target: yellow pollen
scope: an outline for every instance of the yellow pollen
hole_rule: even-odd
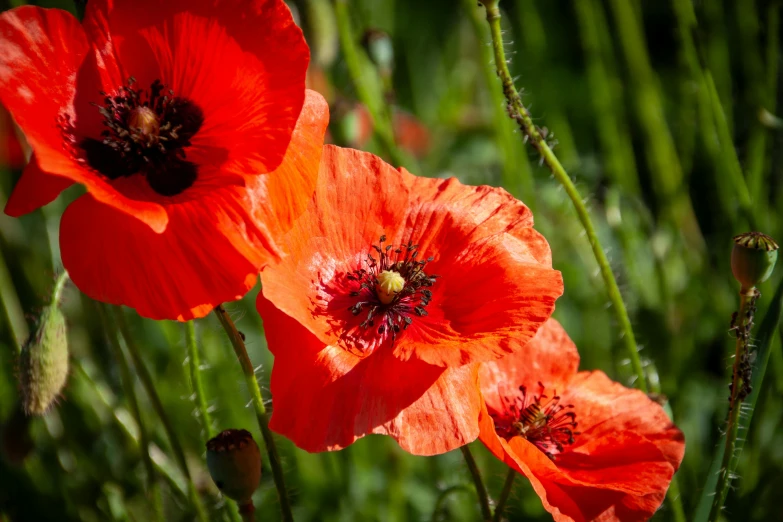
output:
[[[379,300],[384,304],[390,304],[396,296],[403,288],[405,284],[405,280],[398,272],[390,270],[384,270],[378,276],[378,283],[376,288]]]
[[[133,130],[138,129],[140,133],[146,136],[153,135],[158,135],[160,126],[158,118],[154,111],[148,107],[141,106],[132,110],[129,117],[128,126]]]

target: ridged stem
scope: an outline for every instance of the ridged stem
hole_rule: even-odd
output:
[[[390,112],[381,98],[373,93],[371,86],[366,82],[367,68],[362,67],[361,51],[357,45],[351,24],[346,0],[335,0],[334,5],[339,35],[344,57],[348,72],[355,87],[360,101],[366,106],[372,118],[374,129],[382,145],[395,167],[402,166],[404,162],[404,158],[396,144]]]
[[[143,360],[136,344],[131,335],[120,306],[113,306],[114,316],[125,344],[131,356],[139,378],[159,419],[162,423],[170,443],[176,461],[187,482],[189,500],[192,504],[200,522],[207,522],[208,518],[201,500],[195,487],[180,440],[156,390],[152,377]]]
[[[750,332],[746,327],[752,326],[753,318],[752,305],[759,292],[754,288],[744,289],[740,290],[740,305],[736,319],[739,323],[732,326],[737,329],[737,340],[735,346],[735,350],[729,410],[727,423],[726,442],[712,506],[709,517],[709,522],[717,522],[721,515],[721,510],[725,502],[731,482],[731,464],[735,453],[740,415],[743,398],[742,391],[745,385],[740,367],[746,350]]]
[[[543,160],[558,182],[563,186],[575,209],[586,234],[597,262],[620,327],[621,334],[636,378],[635,383],[638,388],[646,392],[647,386],[632,327],[623,299],[607,258],[604,252],[584,201],[562,165],[541,134],[524,105],[514,84],[506,62],[505,52],[503,47],[498,0],[479,0],[486,8],[487,20],[490,26],[496,67],[508,105],[508,114],[516,121],[526,137],[540,154]]]
[[[118,331],[108,314],[106,305],[102,303],[97,303],[98,312],[116,361],[120,370],[122,385],[133,416],[137,424],[139,432],[139,438],[140,452],[147,476],[149,492],[151,497],[152,509],[156,520],[160,522],[164,521],[161,492],[158,484],[157,475],[149,453],[150,443],[149,435],[143,419],[134,388],[133,380],[128,363],[123,352],[118,339]]]
[[[250,359],[243,339],[230,316],[222,306],[217,306],[214,311],[223,328],[227,334],[241,367],[249,391],[251,395],[258,423],[264,440],[280,502],[281,510],[284,522],[292,522],[293,518],[290,500],[287,491],[281,461],[273,435],[268,425],[268,419],[265,405],[255,373],[254,367]]]
[[[461,450],[475,485],[483,520],[489,522],[492,518],[492,513],[490,507],[488,495],[479,470],[475,460],[466,444],[459,449]]]
[[[503,488],[496,504],[493,518],[493,522],[500,522],[502,519],[506,504],[512,490],[514,481],[518,473],[513,468],[509,468],[504,484]]]

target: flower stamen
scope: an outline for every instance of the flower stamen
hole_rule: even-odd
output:
[[[540,391],[538,395],[530,394],[525,386],[519,386],[519,395],[512,398],[503,396],[504,411],[500,413],[496,412],[489,412],[495,423],[495,428],[498,435],[508,440],[516,436],[521,436],[536,446],[551,459],[555,460],[557,455],[563,451],[565,446],[573,443],[580,432],[574,431],[577,427],[576,415],[571,404],[564,405],[560,404],[560,397],[555,392],[551,398],[544,394],[544,385],[539,382]]]
[[[425,274],[424,266],[435,258],[430,257],[425,260],[418,260],[418,246],[410,242],[401,245],[397,248],[390,244],[383,246],[387,236],[382,235],[378,245],[373,245],[377,258],[372,253],[368,253],[364,261],[366,268],[360,268],[347,275],[348,280],[358,283],[358,288],[350,292],[350,296],[362,298],[349,308],[355,317],[366,311],[367,315],[360,324],[361,328],[375,327],[376,320],[379,324],[376,331],[380,335],[390,335],[393,343],[400,331],[409,328],[414,318],[428,315],[426,308],[433,296],[430,289],[438,276]]]

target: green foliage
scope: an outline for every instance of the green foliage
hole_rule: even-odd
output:
[[[777,115],[780,3],[769,0],[726,2],[720,0],[641,2],[637,0],[502,0],[504,35],[512,73],[537,126],[548,128],[548,140],[583,195],[624,294],[647,374],[654,375],[688,444],[678,479],[687,520],[695,513],[726,414],[733,340],[727,333],[739,290],[730,268],[732,237],[755,227],[774,238],[783,238],[783,182],[783,134],[760,118],[760,108]],[[353,33],[341,35],[356,45],[355,67],[364,75],[375,111],[385,118],[389,101],[421,122],[429,131],[428,153],[416,156],[403,150],[402,162],[417,175],[457,177],[467,183],[503,186],[534,209],[537,227],[551,243],[554,267],[563,272],[566,290],[554,313],[580,348],[582,369],[601,369],[628,386],[632,375],[598,269],[571,203],[507,118],[487,50],[488,34],[475,0],[350,0],[344,3]],[[138,430],[94,304],[71,287],[65,291],[62,309],[68,321],[72,369],[61,402],[44,417],[20,423],[17,408],[15,318],[0,320],[0,433],[31,437],[32,451],[22,465],[0,456],[0,521],[111,521],[152,519]],[[388,438],[369,436],[340,453],[308,454],[277,438],[297,521],[341,521],[477,520],[480,511],[460,452],[430,458],[410,457]],[[728,521],[782,521],[778,496],[783,484],[783,356],[779,337],[772,334],[765,344],[766,381],[753,384],[753,422],[747,431],[724,515]],[[172,322],[154,322],[129,315],[129,329],[142,352],[164,406],[181,439],[194,480],[213,519],[222,521],[221,499],[206,470],[204,441],[192,391],[183,326]],[[62,209],[84,189],[75,186],[46,208],[16,220],[0,215],[0,251],[9,271],[11,290],[25,312],[41,311],[59,261],[57,230]],[[245,428],[261,441],[246,386],[228,340],[214,317],[198,321],[203,384],[215,430]],[[361,94],[342,49],[332,58],[338,28],[328,1],[295,0],[315,55],[323,66],[331,96],[333,137],[342,139],[338,129]],[[164,430],[137,382],[141,413],[152,443],[152,459],[161,481],[166,521],[189,520],[187,490]],[[268,392],[272,361],[254,305],[256,290],[240,302],[226,306],[245,336],[263,388]],[[527,482],[516,479],[506,512],[511,520],[551,520]],[[360,44],[370,28],[389,34],[395,62],[388,82],[382,78]],[[262,480],[254,496],[257,520],[280,520],[270,465],[263,454]],[[507,469],[478,444],[471,446],[492,498],[502,490]],[[780,271],[760,287],[759,318],[766,315]],[[0,167],[0,202],[4,201],[21,173]],[[388,136],[375,136],[363,147],[388,158]],[[666,503],[653,520],[673,520],[672,508]],[[75,10],[72,2],[48,0],[38,4]]]

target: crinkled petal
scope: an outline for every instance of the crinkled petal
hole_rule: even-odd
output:
[[[132,75],[143,88],[158,79],[178,96],[193,101],[204,113],[204,124],[192,140],[191,156],[222,161],[224,170],[243,174],[269,173],[280,165],[290,141],[292,132],[304,102],[305,76],[309,58],[309,49],[288,8],[282,0],[168,0],[164,2],[141,2],[134,0],[90,0],[85,17],[85,27],[91,41],[95,43],[99,62],[112,65],[110,71],[103,75],[106,90],[115,89]],[[225,151],[225,155],[214,153],[215,149]]]
[[[307,210],[297,222],[286,238],[288,256],[279,263],[268,267],[261,273],[264,295],[279,308],[299,321],[326,345],[339,345],[345,333],[345,326],[357,322],[348,309],[352,301],[348,299],[350,290],[345,275],[358,268],[373,244],[385,233],[391,237],[402,222],[408,197],[408,190],[399,173],[379,158],[369,153],[325,145],[315,195]]]
[[[41,169],[34,154],[24,169],[22,176],[17,183],[7,202],[4,210],[7,215],[17,217],[33,211],[53,201],[64,190],[74,183],[68,178],[48,174]]]
[[[481,402],[477,386],[477,370],[476,365],[453,369],[445,369],[417,361],[403,362],[394,357],[387,348],[363,357],[323,343],[295,320],[276,308],[270,301],[259,294],[257,305],[264,322],[268,346],[275,356],[271,379],[274,408],[270,426],[273,430],[289,438],[299,447],[312,452],[340,449],[368,434],[383,434],[393,436],[404,450],[417,455],[432,455],[446,452],[474,440],[478,432],[478,416]]]
[[[492,362],[481,365],[480,374],[481,391],[489,408],[498,411],[502,410],[503,404],[502,396],[516,396],[520,385],[530,386],[533,390],[539,381],[547,384],[547,387],[561,392],[577,372],[580,358],[576,347],[560,324],[551,317],[539,330],[537,334],[524,349]]]

